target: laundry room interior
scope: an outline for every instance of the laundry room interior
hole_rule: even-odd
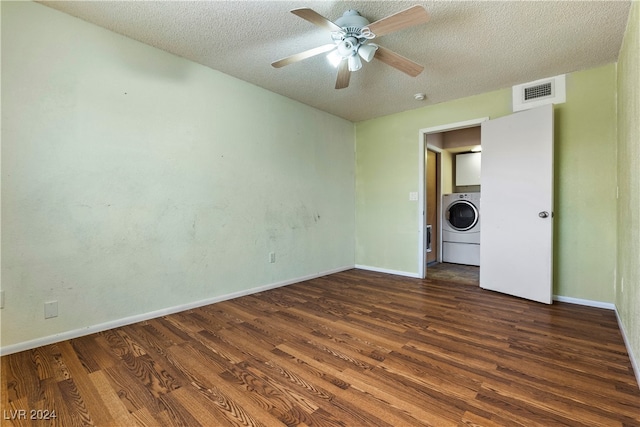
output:
[[[480,183],[481,167],[481,126],[476,125],[469,127],[426,134],[425,167],[425,197],[426,245],[425,262],[427,278],[464,278],[468,284],[479,285],[480,215],[480,201],[481,187]]]

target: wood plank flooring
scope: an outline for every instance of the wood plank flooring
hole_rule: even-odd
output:
[[[436,278],[421,280],[358,270],[352,270],[3,357],[1,361],[2,426],[171,426],[428,426],[640,426],[640,395],[613,311],[558,303],[547,306]],[[44,420],[55,410],[55,419]]]

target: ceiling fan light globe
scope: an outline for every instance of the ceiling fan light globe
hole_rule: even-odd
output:
[[[360,59],[357,55],[353,55],[348,58],[348,65],[349,71],[356,71],[362,68],[362,63]]]
[[[358,52],[358,53],[366,62],[370,62],[373,58],[378,48],[378,46],[374,44],[367,44],[359,47]]]
[[[340,55],[344,58],[350,56],[354,54],[358,48],[358,40],[353,37],[348,37],[341,41],[338,45],[337,50]]]
[[[327,59],[333,67],[337,68],[342,60],[345,59],[335,50],[334,50],[327,55]]]

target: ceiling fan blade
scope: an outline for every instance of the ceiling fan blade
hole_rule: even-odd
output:
[[[338,70],[336,82],[335,89],[342,89],[348,87],[351,73],[348,67],[348,62],[346,59],[341,61],[338,67]]]
[[[289,64],[303,60],[314,56],[334,50],[337,46],[334,44],[327,44],[309,50],[292,55],[274,62],[271,65],[276,68],[280,68]]]
[[[429,14],[423,6],[417,5],[379,20],[370,24],[366,27],[377,37],[412,26],[427,22],[429,18]]]
[[[330,31],[334,31],[341,32],[343,29],[336,24],[309,8],[301,8],[292,10],[290,12],[322,28],[326,29]]]
[[[378,48],[375,54],[374,58],[379,60],[413,77],[415,77],[421,73],[424,69],[424,67],[390,50],[378,45]]]

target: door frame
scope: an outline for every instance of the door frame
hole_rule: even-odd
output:
[[[435,262],[440,262],[442,258],[442,244],[441,233],[442,227],[441,223],[442,219],[441,196],[442,192],[441,172],[442,168],[442,154],[444,150],[427,142],[425,152],[425,161],[426,163],[429,151],[435,154],[436,158],[436,221],[433,225],[438,229],[432,231],[432,239],[434,235],[438,237],[434,244],[433,239],[432,241],[432,248],[436,247],[435,254],[436,252]],[[425,186],[425,195],[424,193],[425,202],[423,207],[425,211],[425,230],[428,222],[426,215],[428,210],[427,190]],[[429,263],[426,260],[426,251],[428,244],[428,235],[425,231],[425,243],[424,261],[425,265]],[[429,172],[428,167],[425,163],[425,184],[428,180],[426,177]],[[427,135],[425,135],[425,139],[428,140]]]
[[[419,235],[418,242],[418,277],[424,279],[426,276],[426,264],[425,260],[426,240],[426,207],[425,203],[426,199],[425,170],[426,165],[425,158],[427,149],[441,154],[445,149],[427,143],[427,135],[478,126],[483,122],[489,120],[488,116],[479,118],[420,129],[419,130],[418,146],[419,150],[418,204],[418,231]],[[440,168],[439,174],[438,191],[442,195],[442,168]],[[441,261],[441,238],[438,244],[439,250],[438,257]],[[438,212],[439,218],[442,218],[442,207],[441,203]],[[441,235],[441,220],[439,229],[439,235]]]

